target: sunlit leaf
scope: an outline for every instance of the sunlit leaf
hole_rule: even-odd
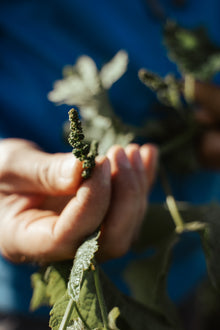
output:
[[[108,89],[126,72],[128,63],[128,54],[124,51],[119,51],[112,59],[112,60],[103,66],[100,72],[100,77],[102,84],[105,89]]]
[[[101,233],[95,233],[82,243],[82,244],[78,249],[75,256],[73,266],[71,271],[70,278],[68,284],[68,292],[70,296],[73,300],[77,302],[79,300],[81,285],[83,277],[84,272],[89,269],[91,264],[94,257],[95,252],[98,250],[98,245],[97,241],[100,234]]]
[[[61,262],[56,262],[44,267],[40,268],[38,272],[34,273],[31,278],[33,289],[33,295],[31,301],[31,308],[36,309],[43,305],[47,305],[51,306],[59,299],[65,294],[67,288],[67,284],[72,264],[70,261],[63,261]]]
[[[115,307],[109,312],[108,317],[108,324],[110,329],[113,330],[119,330],[119,329],[116,324],[117,318],[119,317],[120,313],[120,311],[118,307]]]
[[[35,273],[31,276],[31,279],[33,290],[32,298],[30,304],[30,306],[31,310],[35,310],[40,307],[45,305],[49,305],[49,297],[48,297],[46,292],[47,290],[47,283],[44,279],[44,272],[40,271]]]

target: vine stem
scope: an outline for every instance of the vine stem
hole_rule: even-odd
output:
[[[185,225],[183,220],[180,214],[175,200],[173,196],[172,195],[168,195],[166,198],[166,203],[170,213],[176,226],[176,232],[178,233],[182,233],[184,231],[184,227]]]
[[[65,311],[65,313],[61,322],[60,327],[59,325],[59,330],[66,330],[67,326],[68,326],[69,320],[71,316],[75,303],[75,302],[71,297],[68,303],[67,307]]]
[[[87,328],[88,330],[92,330],[87,323],[83,317],[79,309],[77,304],[75,304],[75,307],[78,314],[86,329]]]
[[[102,318],[104,327],[103,329],[105,330],[109,330],[108,323],[108,316],[104,299],[103,292],[101,286],[100,280],[98,266],[97,268],[96,264],[94,259],[91,265],[91,268],[93,272],[94,280],[97,296],[97,297],[99,304]]]
[[[65,313],[63,317],[62,321],[59,327],[59,330],[66,330],[68,326],[69,321],[74,308],[76,308],[78,315],[82,321],[85,327],[89,330],[91,330],[87,323],[85,321],[75,301],[71,298],[70,298],[69,302],[65,311]]]
[[[176,201],[172,193],[170,185],[168,181],[166,172],[163,166],[161,164],[160,169],[160,173],[162,184],[163,187],[166,195],[166,202],[168,209],[176,227],[176,229],[175,229],[177,233],[181,233],[184,231],[185,227],[185,223],[178,209]]]

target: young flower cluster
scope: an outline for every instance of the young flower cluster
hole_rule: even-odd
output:
[[[72,108],[69,112],[70,130],[70,132],[68,140],[73,149],[72,151],[76,158],[83,162],[83,166],[82,177],[86,179],[90,177],[92,169],[95,167],[95,158],[97,154],[97,151],[98,145],[95,141],[90,144],[85,142],[84,140],[84,136],[80,120],[76,109]]]

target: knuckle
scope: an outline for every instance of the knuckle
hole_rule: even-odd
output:
[[[139,147],[140,148],[138,144],[134,143],[130,143],[132,144],[127,145],[125,149],[128,154],[133,154],[131,153],[135,152],[139,151]]]

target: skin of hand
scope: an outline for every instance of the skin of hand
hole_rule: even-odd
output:
[[[215,170],[220,170],[220,87],[209,83],[205,83],[196,81],[195,86],[194,100],[198,106],[198,111],[195,113],[197,121],[202,125],[204,129],[202,134],[199,139],[198,148],[198,153],[201,164],[208,168]]]
[[[87,236],[91,234],[101,225],[99,256],[102,260],[121,256],[126,253],[138,233],[147,205],[147,196],[155,176],[158,152],[156,147],[152,145],[145,145],[141,147],[135,144],[130,144],[124,149],[119,146],[113,146],[105,157],[97,157],[97,163],[90,178],[86,180],[81,179],[82,163],[74,157],[72,153],[65,153],[49,154],[42,151],[34,143],[19,139],[5,139],[0,142],[0,250],[3,256],[13,262],[37,262],[42,263],[73,258],[77,248]]]

